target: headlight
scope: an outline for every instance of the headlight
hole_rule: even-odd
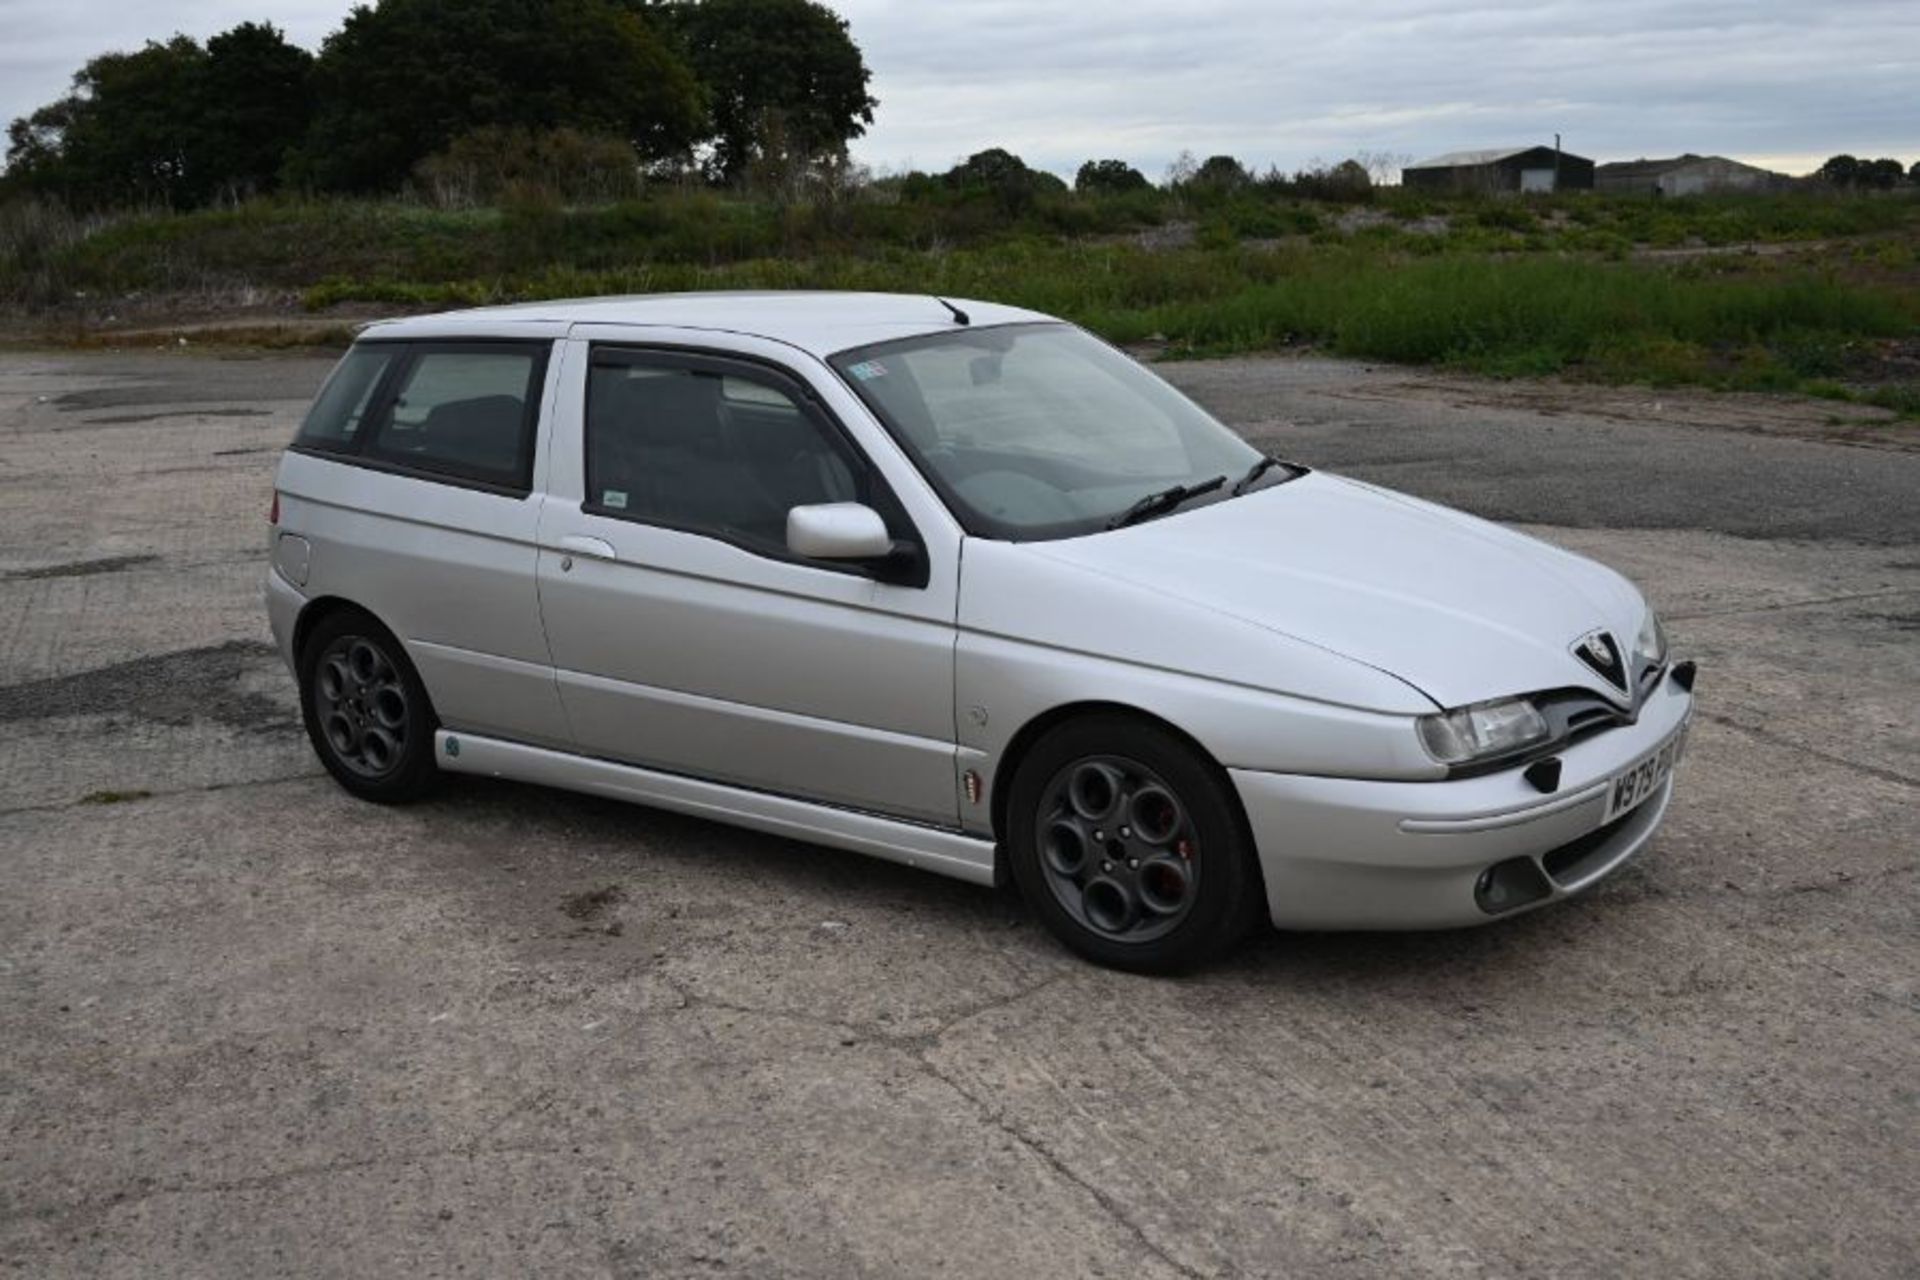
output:
[[[1506,755],[1547,740],[1551,732],[1547,722],[1529,699],[1511,698],[1477,704],[1418,718],[1418,731],[1425,749],[1439,762],[1450,765]]]
[[[1649,606],[1635,642],[1633,668],[1636,673],[1665,663],[1667,643],[1664,629],[1654,610]]]

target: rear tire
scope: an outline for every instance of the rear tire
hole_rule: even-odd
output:
[[[1237,800],[1221,770],[1172,732],[1141,719],[1108,713],[1071,720],[1047,732],[1025,757],[1011,783],[1005,836],[1010,870],[1025,899],[1055,936],[1080,955],[1102,965],[1143,973],[1166,974],[1188,970],[1224,953],[1244,936],[1265,906],[1260,876]]]
[[[434,738],[439,724],[421,680],[399,642],[371,616],[357,609],[341,609],[319,620],[304,643],[299,656],[299,684],[304,724],[317,756],[337,781],[355,796],[378,803],[405,803],[430,793],[440,777],[434,759]]]

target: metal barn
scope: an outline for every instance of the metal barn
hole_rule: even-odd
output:
[[[1452,152],[1420,161],[1402,170],[1403,184],[1409,188],[1462,193],[1489,192],[1550,192],[1558,190],[1591,189],[1595,183],[1595,165],[1592,160],[1545,145]]]
[[[1663,196],[1677,196],[1734,192],[1763,192],[1783,189],[1793,184],[1791,177],[1723,157],[1688,154],[1679,157],[1601,164],[1595,171],[1595,186],[1602,191]]]

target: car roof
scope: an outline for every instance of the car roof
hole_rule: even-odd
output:
[[[362,337],[378,339],[504,337],[550,327],[557,333],[578,326],[655,326],[722,331],[772,339],[823,357],[853,347],[954,329],[953,315],[933,295],[808,291],[744,291],[638,295],[541,301],[381,321],[363,331]],[[976,326],[1053,320],[1038,312],[971,299],[950,299]]]

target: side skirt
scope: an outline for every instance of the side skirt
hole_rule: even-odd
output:
[[[845,849],[983,885],[994,884],[995,853],[993,841],[884,817],[568,753],[441,729],[435,736],[436,764],[444,771],[510,779],[636,802],[774,834]]]

